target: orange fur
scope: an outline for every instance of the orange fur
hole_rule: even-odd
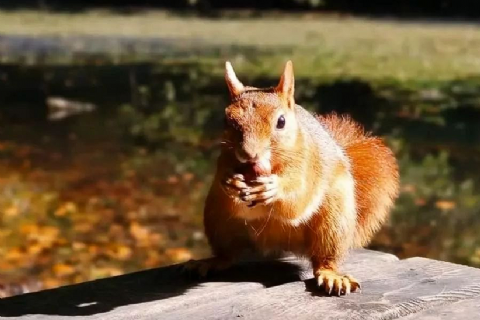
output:
[[[333,115],[314,117],[295,104],[293,97],[293,70],[290,62],[286,68],[279,84],[276,88],[261,89],[242,86],[229,65],[226,77],[232,100],[226,111],[227,125],[223,136],[224,142],[217,166],[216,174],[205,205],[204,216],[205,231],[215,257],[210,263],[230,261],[238,257],[247,249],[265,253],[289,251],[311,259],[315,277],[319,284],[342,293],[358,287],[358,282],[349,276],[339,274],[336,269],[339,261],[351,247],[365,245],[384,221],[398,193],[398,169],[394,155],[380,139],[366,134],[360,126],[349,118]],[[267,157],[272,166],[272,174],[277,177],[274,201],[250,208],[236,196],[228,193],[255,188],[235,179],[236,187],[227,192],[225,184],[239,163],[239,151],[244,155]],[[275,126],[279,115],[283,115],[287,124],[284,130],[277,130]]]
[[[357,244],[362,246],[368,243],[373,233],[377,231],[385,220],[393,204],[393,200],[398,196],[399,188],[399,179],[398,166],[394,155],[390,149],[383,143],[381,139],[364,132],[363,128],[349,117],[341,117],[335,114],[317,117],[332,137],[345,151],[350,160],[352,167],[352,172],[355,182],[355,197],[357,209]]]

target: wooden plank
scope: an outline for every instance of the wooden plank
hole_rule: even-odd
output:
[[[238,318],[253,319],[395,319],[441,305],[470,298],[480,297],[480,270],[473,268],[421,258],[415,258],[388,264],[350,265],[346,269],[356,275],[363,282],[363,292],[345,297],[319,297],[313,290],[314,286],[313,282],[300,282],[290,283],[254,292],[246,296],[230,298],[219,303],[206,303],[196,308],[181,310],[166,314],[162,314],[162,319],[234,319]]]
[[[470,317],[474,313],[462,313],[461,308],[468,312],[476,312],[480,293],[480,270],[458,265],[418,258],[399,261],[393,256],[359,249],[345,263],[345,270],[363,280],[363,293],[340,298],[318,296],[311,279],[311,272],[308,262],[286,259],[282,262],[268,262],[262,261],[242,264],[230,271],[201,284],[182,277],[175,266],[153,270],[47,291],[0,300],[0,315],[9,319],[68,319],[72,317],[94,319],[230,319],[234,318],[263,319],[288,319],[292,318],[309,319],[394,319],[404,317],[417,319],[442,317],[460,319],[465,316]]]
[[[480,298],[473,299],[463,300],[448,304],[435,308],[428,309],[419,313],[408,316],[402,319],[407,320],[414,320],[418,319],[427,320],[452,320],[475,319],[480,319]]]
[[[143,308],[134,310],[129,310],[129,316],[133,319],[157,319],[161,316],[163,320],[168,314],[174,314],[179,310],[187,310],[194,309],[208,303],[222,304],[238,297],[246,296],[257,291],[263,291],[258,289],[271,288],[278,286],[262,285],[260,288],[257,283],[230,282],[230,285],[224,287],[223,290],[216,292],[209,291],[205,292],[204,288],[195,287],[189,290],[186,295],[163,301],[161,304],[153,302]],[[268,273],[270,276],[275,275],[281,278],[287,277],[290,278],[290,271],[286,269],[282,271],[279,267],[283,265],[273,266],[270,261],[252,264],[248,263],[242,265],[235,269],[235,273],[242,274],[244,281],[252,281],[252,274],[256,273],[261,274],[260,278],[262,278]],[[381,265],[398,261],[398,258],[392,255],[380,253],[372,251],[361,250],[355,252],[351,258],[351,262],[359,266],[372,264]],[[309,262],[291,257],[282,259],[283,262],[291,263],[295,268],[293,281],[286,281],[283,283],[291,283],[298,282],[302,283],[307,279],[312,277],[312,272]],[[119,316],[116,314],[110,314],[101,317],[98,319],[113,320]],[[241,293],[237,288],[241,285],[245,286],[249,285],[255,290],[243,290]],[[223,276],[218,278],[232,281],[232,273],[228,272],[227,279]],[[207,299],[197,299],[201,291]],[[193,315],[193,319],[197,319],[199,315]],[[191,292],[197,292],[192,298]],[[216,276],[213,280],[217,280]]]
[[[174,266],[144,271],[122,276],[99,280],[72,286],[14,297],[0,300],[0,316],[12,318],[23,319],[28,315],[28,319],[63,319],[72,316],[82,316],[92,319],[117,319],[153,317],[181,310],[186,310],[198,307],[206,303],[222,303],[221,301],[250,294],[257,291],[287,283],[300,282],[305,279],[311,278],[311,270],[308,261],[299,261],[293,258],[286,258],[281,261],[260,261],[243,263],[230,270],[203,283],[199,283],[183,276],[179,271],[178,266]],[[349,256],[347,265],[352,264],[363,266],[388,264],[398,260],[395,256],[368,250],[356,250]]]

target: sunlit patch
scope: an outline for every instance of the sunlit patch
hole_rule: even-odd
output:
[[[91,306],[96,305],[99,303],[97,302],[90,302],[86,303],[82,303],[77,305],[77,307],[82,308],[88,307]]]

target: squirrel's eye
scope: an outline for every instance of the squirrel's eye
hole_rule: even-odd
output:
[[[285,126],[285,119],[283,115],[282,115],[278,118],[277,122],[277,126],[276,124],[277,129],[283,129]]]

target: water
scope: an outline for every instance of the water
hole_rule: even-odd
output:
[[[201,215],[204,197],[212,177],[227,92],[221,76],[212,76],[200,64],[150,64],[67,66],[35,66],[5,65],[0,68],[0,209],[3,214],[0,226],[0,284],[26,284],[46,288],[168,264],[209,255],[202,231]],[[422,83],[368,82],[361,79],[321,79],[297,78],[296,101],[312,111],[349,113],[369,129],[384,137],[397,154],[401,168],[402,193],[390,220],[372,242],[371,248],[391,252],[401,257],[422,256],[480,266],[479,208],[480,156],[480,103],[477,97],[480,87],[479,79],[465,79],[449,82]],[[50,96],[95,104],[94,111],[67,113],[60,117],[49,110],[46,100]],[[276,84],[277,79],[251,77],[244,82],[260,86]]]

